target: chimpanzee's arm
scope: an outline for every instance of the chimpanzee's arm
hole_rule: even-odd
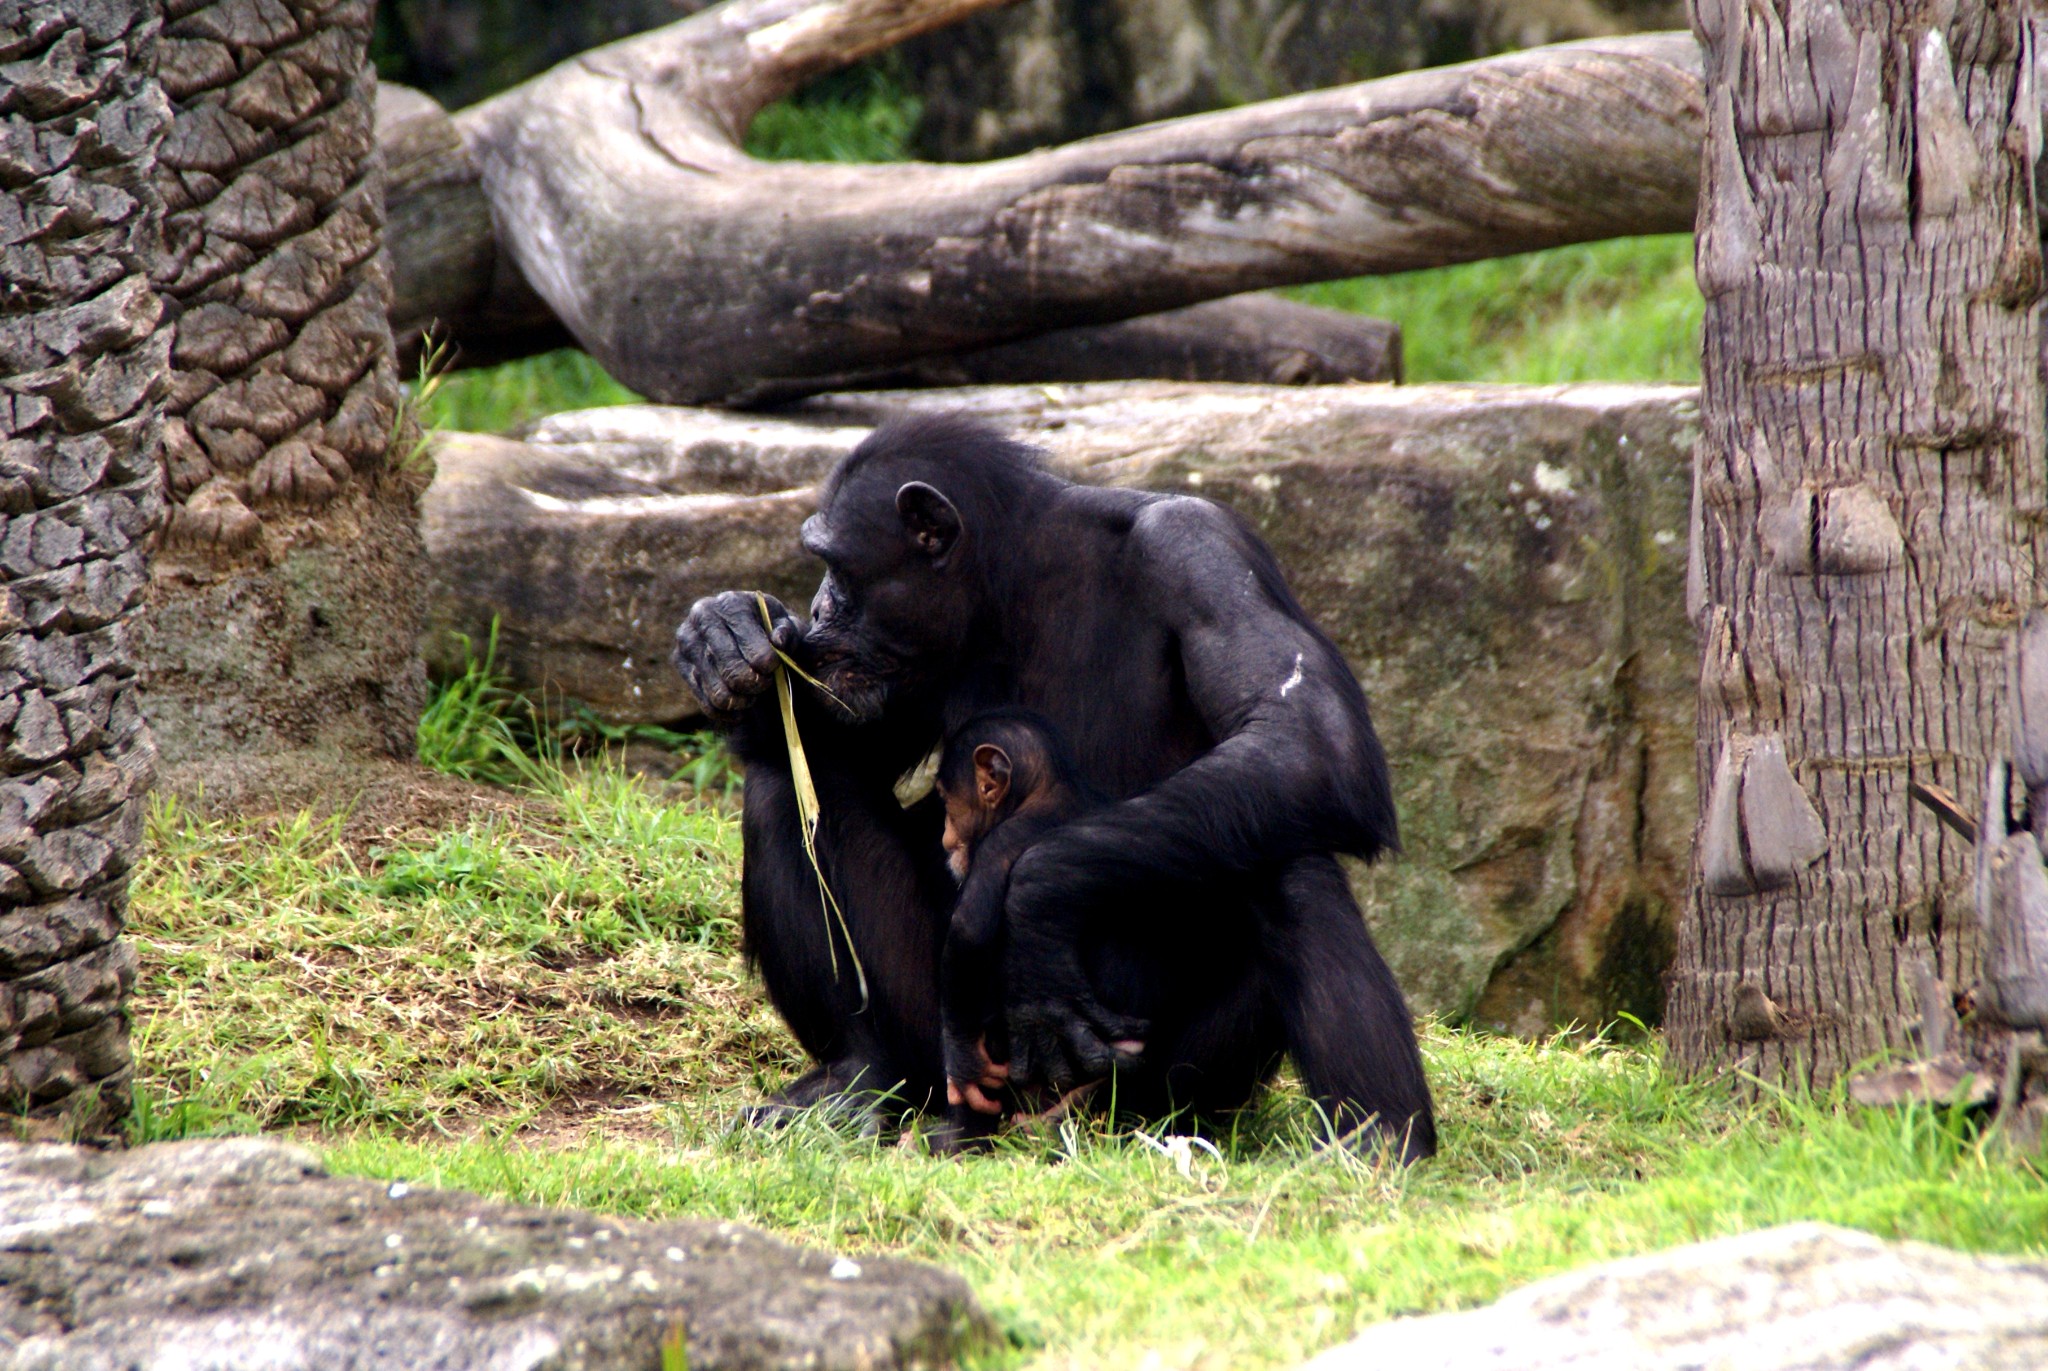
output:
[[[1088,814],[1047,835],[1013,867],[1006,907],[1010,976],[1010,1024],[1019,1070],[1065,1082],[1100,1075],[1114,1061],[1113,1041],[1128,1029],[1094,1002],[1077,954],[1078,920],[1162,876],[1181,881],[1280,866],[1307,853],[1342,851],[1370,857],[1398,843],[1385,759],[1356,679],[1336,649],[1295,601],[1268,549],[1235,515],[1205,501],[1179,498],[1152,504],[1141,513],[1131,535],[1144,576],[1127,612],[1172,631],[1190,703],[1217,740],[1211,750],[1145,792]]]
[[[952,912],[942,957],[942,1017],[947,1078],[954,1085],[985,1080],[988,1074],[983,1042],[1000,1024],[1003,1005],[1002,953],[1004,904],[1012,865],[1026,849],[1065,820],[1066,815],[1019,813],[995,828],[976,848],[969,873]]]
[[[930,743],[903,724],[849,725],[807,685],[796,684],[793,701],[824,816],[816,834],[817,858],[844,912],[844,932],[825,906],[806,852],[773,674],[775,658],[759,603],[751,592],[731,592],[699,602],[677,633],[676,662],[746,766],[742,919],[746,951],[759,967],[771,999],[805,1048],[822,1066],[787,1091],[791,1103],[813,1103],[818,1085],[869,1092],[900,1082],[913,1094],[942,1087],[938,977],[942,920],[953,884],[944,870],[934,801],[904,811],[891,793],[892,780]],[[801,653],[794,620],[770,598],[777,638]],[[865,973],[869,994],[863,1003],[853,958]]]

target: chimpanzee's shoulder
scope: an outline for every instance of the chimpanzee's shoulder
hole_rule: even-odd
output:
[[[1257,554],[1260,546],[1257,536],[1235,511],[1202,497],[1175,494],[1158,496],[1138,510],[1130,533],[1134,550],[1144,563],[1173,576],[1197,581],[1215,575],[1237,576]]]
[[[1074,555],[1107,555],[1151,588],[1163,611],[1179,603],[1208,599],[1236,588],[1259,562],[1261,545],[1255,532],[1230,509],[1200,497],[1108,487],[1074,487],[1067,494],[1071,528],[1080,540]],[[1098,549],[1094,554],[1079,551],[1081,543]]]

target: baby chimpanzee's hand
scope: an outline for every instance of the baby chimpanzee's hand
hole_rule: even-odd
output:
[[[948,1104],[955,1107],[964,1106],[978,1113],[990,1115],[1000,1115],[1004,1106],[987,1093],[1002,1088],[1009,1078],[1009,1067],[990,1060],[984,1039],[967,1040],[948,1032],[945,1049]]]

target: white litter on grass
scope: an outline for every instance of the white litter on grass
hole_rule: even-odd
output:
[[[1222,1160],[1220,1151],[1207,1139],[1186,1135],[1170,1135],[1155,1137],[1141,1131],[1136,1134],[1143,1142],[1169,1159],[1181,1177],[1191,1179],[1195,1148],[1200,1148],[1218,1161]]]

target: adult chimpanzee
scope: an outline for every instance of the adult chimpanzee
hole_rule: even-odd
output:
[[[894,789],[949,729],[987,708],[1016,704],[1043,714],[1067,741],[1088,784],[1114,801],[1046,834],[1012,866],[1005,911],[1008,1045],[1012,1078],[1070,1086],[1115,1068],[1119,1107],[1153,1115],[1178,1106],[1206,1111],[1243,1104],[1286,1054],[1338,1129],[1368,1124],[1412,1158],[1434,1151],[1434,1124],[1411,1020],[1332,853],[1373,857],[1397,843],[1386,764],[1358,684],[1337,650],[1297,604],[1264,542],[1231,511],[1197,498],[1074,485],[1050,473],[1030,450],[962,417],[893,420],[870,435],[832,473],[800,540],[826,566],[806,630],[775,600],[732,591],[697,602],[677,632],[675,662],[745,762],[743,930],[772,1000],[818,1067],[781,1092],[777,1104],[796,1107],[892,1087],[919,1104],[943,1090],[938,965],[954,891],[942,849],[937,799],[901,806]],[[797,712],[823,811],[816,850],[867,978],[864,999],[805,856],[772,679],[779,647],[818,676],[836,704],[798,684]]]

